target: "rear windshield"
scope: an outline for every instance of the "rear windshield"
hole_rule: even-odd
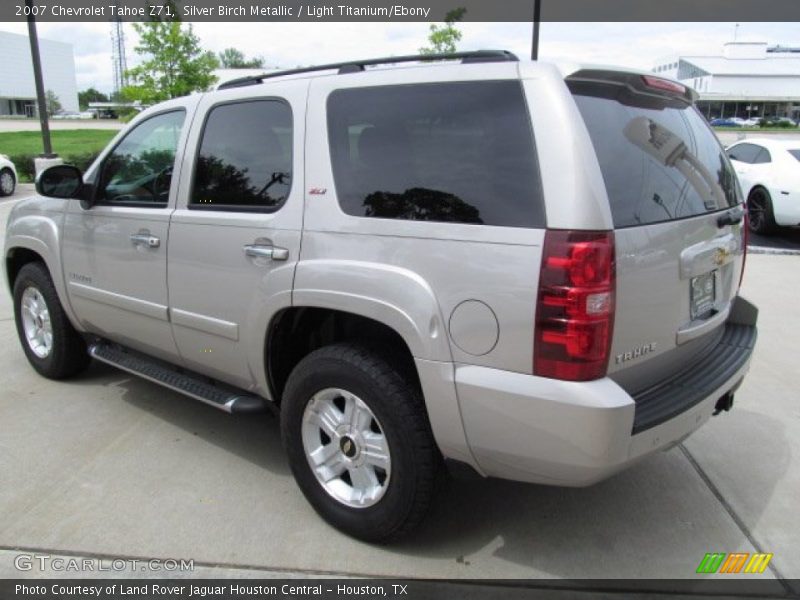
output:
[[[568,83],[591,137],[605,182],[615,226],[619,228],[676,220],[727,208],[738,203],[735,174],[714,134],[694,107],[679,99],[636,92],[628,86],[585,81],[569,81]]]
[[[788,151],[793,157],[799,161],[800,161],[800,149],[792,149]]]
[[[537,163],[528,112],[520,83],[516,81],[484,81],[352,88],[333,91],[328,100],[328,125],[333,172],[338,200],[344,213],[360,217],[520,227],[544,227],[544,214]]]

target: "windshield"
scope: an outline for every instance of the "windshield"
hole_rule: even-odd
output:
[[[728,208],[738,203],[735,174],[716,137],[692,104],[671,97],[640,93],[620,84],[592,81],[569,81],[569,86],[588,129],[597,155],[608,193],[615,227],[627,227],[681,219]]]

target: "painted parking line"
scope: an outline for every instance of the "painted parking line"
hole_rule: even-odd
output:
[[[800,255],[800,249],[795,249],[777,248],[761,246],[748,246],[747,250],[748,253],[757,254],[784,255]]]

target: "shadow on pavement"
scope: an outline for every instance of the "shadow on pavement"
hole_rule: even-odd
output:
[[[281,444],[279,420],[273,414],[243,415],[230,415],[190,398],[134,376],[123,373],[109,365],[95,361],[85,375],[68,382],[73,384],[114,385],[124,390],[122,400],[137,408],[148,412],[184,430],[188,435],[196,436],[275,474],[285,476],[292,475]]]
[[[770,235],[760,235],[749,232],[748,246],[755,246],[774,249],[792,250],[796,250],[800,251],[800,227],[781,227],[774,233]]]
[[[485,573],[470,570],[470,554],[489,553],[498,559],[557,577],[652,577],[659,573],[682,573],[689,579],[706,551],[747,551],[750,543],[678,449],[655,455],[608,480],[588,488],[558,488],[495,480],[447,480],[422,526],[406,540],[374,549],[382,553],[459,563],[465,577],[488,577]],[[278,419],[271,415],[232,417],[148,382],[124,375],[112,368],[98,363],[73,385],[113,385],[124,389],[123,400],[140,410],[146,411],[214,445],[278,476],[291,475],[280,440]],[[732,457],[742,479],[753,481],[761,490],[745,509],[748,523],[757,522],[775,486],[790,466],[790,451],[780,421],[759,413],[747,413],[748,433],[745,448],[730,436],[722,436],[724,446],[715,447],[713,458],[700,453],[695,458],[702,465]],[[769,469],[765,469],[761,460],[737,460],[758,447],[768,449]],[[354,541],[342,538],[330,543],[346,548]],[[648,563],[646,557],[660,548],[658,561]],[[710,547],[724,542],[732,547]]]

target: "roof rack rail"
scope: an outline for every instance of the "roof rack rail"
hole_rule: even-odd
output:
[[[460,60],[464,63],[497,62],[518,62],[517,56],[506,50],[480,50],[473,51],[433,54],[398,56],[361,60],[350,61],[265,73],[259,75],[244,77],[225,82],[217,86],[218,90],[261,84],[265,79],[312,72],[332,70],[338,70],[339,75],[364,71],[367,66],[413,62],[422,62],[446,60]]]

